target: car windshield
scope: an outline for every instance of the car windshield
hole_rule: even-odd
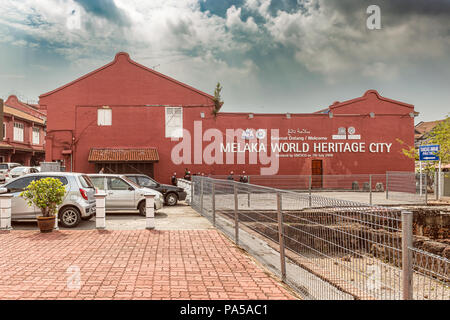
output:
[[[130,184],[136,188],[141,188],[141,186],[140,186],[135,182],[125,176],[121,176],[122,179],[126,181],[126,182]]]
[[[27,172],[25,171],[29,168],[23,167],[17,167],[13,168],[10,172],[12,174],[17,174]]]

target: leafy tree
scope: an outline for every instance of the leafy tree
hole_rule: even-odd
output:
[[[214,116],[215,115],[218,113],[224,102],[221,99],[221,95],[222,87],[220,83],[221,82],[218,82],[215,89],[214,94],[214,102],[215,106],[213,112]]]
[[[65,187],[59,179],[51,178],[46,178],[32,181],[24,191],[19,195],[26,200],[29,206],[35,205],[36,207],[40,208],[41,212],[44,217],[49,217],[55,215],[56,213],[57,206],[61,204],[63,201],[65,193]]]
[[[427,139],[427,144],[432,145],[440,145],[440,150],[437,154],[441,160],[442,164],[450,164],[450,117],[447,115],[446,119],[434,127],[429,133]],[[408,157],[419,161],[419,150],[413,146],[409,146],[405,144],[402,140],[398,139],[396,140],[401,144],[406,146],[402,150],[403,154]],[[424,170],[434,172],[436,168],[435,167],[435,163],[432,161],[425,161],[424,166]]]
[[[450,118],[448,115],[445,120],[440,123],[435,127],[433,129],[430,134],[430,143],[433,144],[440,145],[440,151],[437,153],[440,159],[443,164],[450,164]]]

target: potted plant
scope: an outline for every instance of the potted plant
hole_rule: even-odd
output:
[[[65,193],[65,187],[59,179],[51,178],[46,178],[32,181],[24,191],[19,195],[26,200],[29,206],[37,206],[41,211],[42,215],[37,217],[38,225],[41,232],[52,232],[55,224],[55,219],[57,212],[57,207],[62,203]]]

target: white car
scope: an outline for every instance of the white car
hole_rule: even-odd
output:
[[[17,167],[22,166],[21,164],[17,163],[0,163],[0,182],[5,182],[7,177],[9,177],[9,171],[14,168]]]
[[[117,174],[88,174],[88,176],[97,189],[105,191],[106,195],[106,212],[114,211],[133,210],[138,210],[141,215],[145,216],[145,194],[147,193],[154,194],[155,210],[159,210],[163,207],[164,199],[163,195],[159,192],[151,189],[141,187],[123,175]]]
[[[15,167],[9,171],[10,172],[5,175],[5,181],[7,182],[13,179],[32,173],[39,173],[39,171],[33,167],[19,166],[17,167]]]

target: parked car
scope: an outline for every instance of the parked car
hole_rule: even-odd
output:
[[[17,167],[15,167],[9,171],[8,177],[5,177],[5,181],[8,181],[12,179],[32,173],[38,173],[39,171],[33,167],[19,166]]]
[[[163,194],[166,205],[172,206],[176,205],[179,200],[182,201],[186,199],[187,194],[184,189],[173,185],[161,184],[156,181],[150,177],[146,175],[140,174],[125,174],[126,177],[131,180],[137,184],[141,187],[149,188],[157,191]]]
[[[164,199],[162,194],[154,190],[143,188],[127,178],[123,175],[107,174],[88,174],[94,186],[100,190],[106,191],[106,211],[134,210],[138,210],[141,215],[145,216],[145,194],[149,192],[155,195],[155,205],[154,203],[155,210],[160,210],[163,206]]]
[[[87,175],[76,173],[52,172],[47,172],[43,173],[33,173],[22,177],[16,178],[1,186],[4,192],[12,195],[11,220],[32,220],[36,219],[36,215],[40,215],[40,209],[34,206],[30,207],[20,194],[32,181],[49,177],[59,179],[65,185],[66,193],[63,202],[59,207],[58,214],[58,220],[61,226],[71,228],[75,227],[79,224],[81,220],[88,220],[94,215],[96,211],[94,193],[95,195],[95,188]]]
[[[3,183],[5,182],[7,177],[9,177],[9,171],[14,168],[17,167],[22,166],[21,164],[17,163],[0,163],[0,182]]]

